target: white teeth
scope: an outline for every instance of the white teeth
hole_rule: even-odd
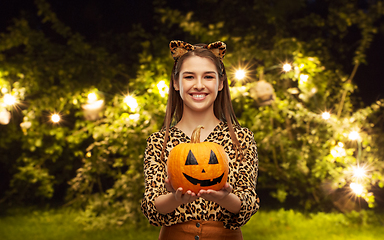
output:
[[[194,98],[203,98],[206,96],[203,94],[199,94],[201,95],[193,95]]]

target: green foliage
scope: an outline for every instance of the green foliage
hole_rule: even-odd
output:
[[[8,125],[0,126],[0,153],[5,156],[0,158],[0,163],[7,167],[10,177],[8,190],[2,201],[9,199],[21,202],[50,200],[63,188],[66,196],[66,204],[80,207],[82,211],[75,222],[89,229],[124,225],[139,226],[146,222],[140,211],[140,202],[144,188],[142,163],[147,136],[161,128],[166,106],[167,92],[173,61],[166,46],[171,39],[180,37],[192,43],[215,41],[219,39],[228,43],[228,53],[224,59],[230,83],[234,108],[241,124],[254,132],[260,161],[260,174],[258,188],[271,190],[271,195],[282,202],[292,197],[296,198],[300,207],[307,211],[337,209],[344,211],[356,209],[339,201],[340,194],[348,198],[362,200],[374,208],[375,201],[370,189],[376,185],[383,188],[384,180],[379,146],[384,102],[380,101],[366,107],[356,106],[352,93],[357,89],[352,80],[360,63],[365,63],[365,52],[369,47],[376,30],[374,23],[383,13],[381,0],[364,12],[349,1],[324,1],[328,14],[309,13],[305,0],[292,4],[288,0],[273,1],[243,1],[237,9],[238,1],[202,1],[187,11],[173,9],[158,0],[155,8],[157,23],[150,32],[137,26],[128,35],[108,36],[91,44],[59,20],[46,1],[35,0],[42,27],[54,33],[48,34],[25,19],[16,19],[7,32],[0,34],[0,99],[10,93],[18,99],[17,106],[7,106],[1,101],[0,111],[12,112],[12,120]],[[260,106],[260,95],[253,93],[262,79],[274,87],[274,102],[270,105]],[[298,213],[280,211],[273,222],[281,226],[288,226],[292,220],[306,218]],[[366,223],[371,216],[354,212],[344,217],[337,215],[341,225],[348,218],[359,223]],[[353,49],[347,49],[347,36],[353,26],[361,33]],[[233,76],[239,65],[247,69],[247,78],[240,81]],[[352,171],[355,166],[365,166],[366,176],[357,178]],[[363,191],[356,195],[350,191],[350,183],[362,183]],[[347,139],[352,130],[359,131],[358,141]],[[51,122],[52,113],[59,113],[62,120],[58,123]],[[281,71],[284,63],[291,63],[292,71]],[[328,121],[321,118],[324,111],[331,112]],[[97,102],[102,107],[94,110],[88,108]],[[343,56],[348,56],[347,68]],[[226,19],[234,14],[239,17]],[[354,68],[351,74],[345,71]]]
[[[322,213],[312,214],[308,216],[296,211],[279,209],[274,211],[259,211],[242,229],[244,239],[254,239],[256,235],[260,239],[325,239],[345,239],[358,240],[362,239],[369,240],[380,239],[384,232],[382,226],[383,220],[382,215],[373,214],[371,211],[354,212],[350,214],[330,213]],[[7,216],[0,216],[0,235],[1,239],[13,240],[30,239],[36,240],[57,239],[63,240],[76,238],[85,240],[112,239],[110,240],[125,239],[156,239],[159,234],[160,228],[151,226],[147,223],[144,227],[138,228],[119,227],[110,229],[103,229],[85,230],[73,220],[78,218],[81,213],[75,210],[66,208],[58,210],[35,210],[23,209],[8,211]],[[361,222],[363,214],[366,222]]]

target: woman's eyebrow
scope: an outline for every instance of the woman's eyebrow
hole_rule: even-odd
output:
[[[196,74],[194,72],[186,71],[181,73],[183,74],[181,75],[188,74]]]
[[[195,72],[187,71],[183,72],[180,74],[197,74]],[[204,74],[217,74],[217,72],[215,71],[206,71],[208,72],[204,72]]]

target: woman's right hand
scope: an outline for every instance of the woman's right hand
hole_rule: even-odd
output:
[[[183,195],[183,188],[179,188],[175,190],[172,186],[169,180],[170,179],[165,179],[165,186],[167,190],[170,192],[164,195],[161,195],[155,199],[155,206],[158,212],[165,214],[169,213],[173,211],[178,207],[183,204],[186,204],[192,202],[198,198],[198,196],[193,192],[189,190],[185,193]]]
[[[165,180],[165,186],[168,191],[172,193],[176,201],[181,203],[182,204],[186,204],[194,201],[199,197],[195,193],[189,190],[183,194],[183,188],[181,187],[175,190],[172,186],[168,178],[166,179]]]

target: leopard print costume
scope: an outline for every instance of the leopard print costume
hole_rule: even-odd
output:
[[[235,147],[231,140],[227,124],[221,121],[210,134],[205,141],[214,142],[222,145],[230,158],[229,167],[228,181],[233,187],[233,193],[241,199],[241,209],[238,214],[234,214],[223,208],[214,202],[199,198],[193,202],[187,204],[183,204],[170,213],[166,214],[162,214],[157,211],[154,204],[155,199],[161,195],[168,193],[163,182],[167,176],[166,165],[170,150],[178,144],[186,142],[190,142],[190,138],[184,133],[176,127],[170,128],[170,136],[165,153],[165,161],[160,161],[160,157],[165,134],[165,130],[154,133],[148,138],[144,161],[145,189],[144,197],[141,204],[142,211],[152,225],[157,226],[169,226],[173,224],[185,222],[191,220],[201,220],[222,221],[226,229],[237,229],[246,223],[259,208],[259,199],[256,193],[256,187],[258,172],[258,162],[257,149],[253,134],[250,130],[235,125],[235,132],[245,154],[245,160],[235,159]]]

